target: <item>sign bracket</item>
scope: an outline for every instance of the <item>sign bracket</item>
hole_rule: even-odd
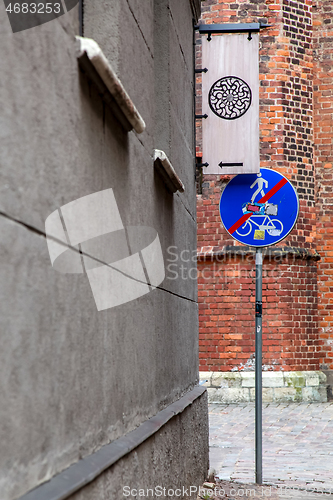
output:
[[[222,24],[203,24],[195,25],[194,28],[195,30],[199,31],[199,34],[208,34],[207,40],[211,42],[212,34],[217,34],[240,33],[248,33],[248,40],[252,39],[251,33],[259,33],[261,29],[269,28],[273,26],[262,22],[258,23],[238,23],[234,24],[230,23]]]

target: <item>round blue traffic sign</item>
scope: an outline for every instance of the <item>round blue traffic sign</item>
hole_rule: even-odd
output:
[[[226,186],[221,196],[220,205],[220,214],[223,225],[229,234],[238,241],[248,246],[261,247],[273,245],[286,238],[295,225],[299,210],[299,200],[295,189],[288,179],[281,174],[273,170],[262,168],[258,174],[238,174]]]

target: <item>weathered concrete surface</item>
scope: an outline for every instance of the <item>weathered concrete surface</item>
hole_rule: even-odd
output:
[[[0,61],[1,150],[0,195],[0,274],[0,330],[2,349],[0,353],[0,438],[2,442],[0,488],[3,500],[12,500],[51,477],[79,459],[134,428],[192,388],[198,381],[198,331],[195,275],[196,261],[186,260],[196,248],[196,221],[193,166],[192,17],[190,2],[179,5],[174,1],[167,11],[168,66],[175,57],[175,65],[166,76],[167,80],[157,79],[158,58],[164,54],[155,55],[161,34],[154,29],[154,2],[125,1],[97,2],[85,0],[85,35],[94,37],[110,60],[129,95],[146,122],[147,130],[139,136],[125,133],[77,64],[75,37],[78,33],[77,8],[52,22],[13,35],[1,3],[0,7],[1,39],[4,56]],[[45,219],[56,209],[80,197],[112,187],[124,225],[154,227],[159,234],[166,265],[166,278],[160,288],[136,300],[113,309],[97,312],[87,278],[83,275],[59,274],[52,268],[43,231]],[[207,457],[207,435],[195,437],[196,427],[180,424],[181,434],[157,454],[159,458],[153,473],[160,483],[167,470],[165,453],[169,450],[176,464],[182,464],[198,453],[199,439],[201,457],[196,470],[198,483]],[[166,151],[185,185],[185,193],[172,195],[153,168],[153,149],[161,147],[157,139],[157,121],[170,124]],[[165,116],[156,115],[157,102],[166,97],[169,105]],[[177,269],[172,273],[168,267],[169,247],[177,254]],[[134,456],[127,459],[135,479],[141,472]],[[206,420],[202,404],[192,415],[197,422]],[[103,482],[116,482],[109,488],[114,488],[118,478],[110,473]],[[180,15],[183,32],[175,21]],[[186,250],[184,263],[178,255]],[[147,457],[153,443],[146,445]],[[191,421],[191,409],[184,421]]]
[[[188,498],[194,500],[198,497],[194,491],[190,494],[189,486],[199,487],[205,478],[203,471],[208,468],[207,454],[201,452],[206,448],[205,436],[208,432],[208,427],[206,415],[207,409],[207,392],[193,403],[191,408],[186,409],[181,415],[174,418],[151,439],[145,442],[127,458],[123,459],[87,487],[69,498],[72,500],[100,499],[136,498],[127,494],[129,490],[137,490],[137,498],[139,498],[139,489],[144,490],[145,495],[151,498]],[[168,494],[168,490],[182,489],[187,487],[187,494],[183,496]],[[184,434],[188,433],[189,427],[193,433],[192,437],[193,441],[184,440]],[[148,488],[156,491],[156,495],[147,494]],[[165,488],[165,494],[158,493]],[[163,469],[163,477],[160,476]]]

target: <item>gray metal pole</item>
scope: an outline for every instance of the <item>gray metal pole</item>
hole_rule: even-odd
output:
[[[256,484],[262,484],[262,250],[257,248],[256,251],[256,293],[255,316],[255,326],[256,330],[255,339],[255,450],[256,472]]]

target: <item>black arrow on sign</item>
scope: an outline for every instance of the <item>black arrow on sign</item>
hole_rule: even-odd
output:
[[[223,163],[222,160],[219,164],[220,168],[227,167],[231,167],[236,166],[234,167],[239,167],[243,166],[243,163]]]

